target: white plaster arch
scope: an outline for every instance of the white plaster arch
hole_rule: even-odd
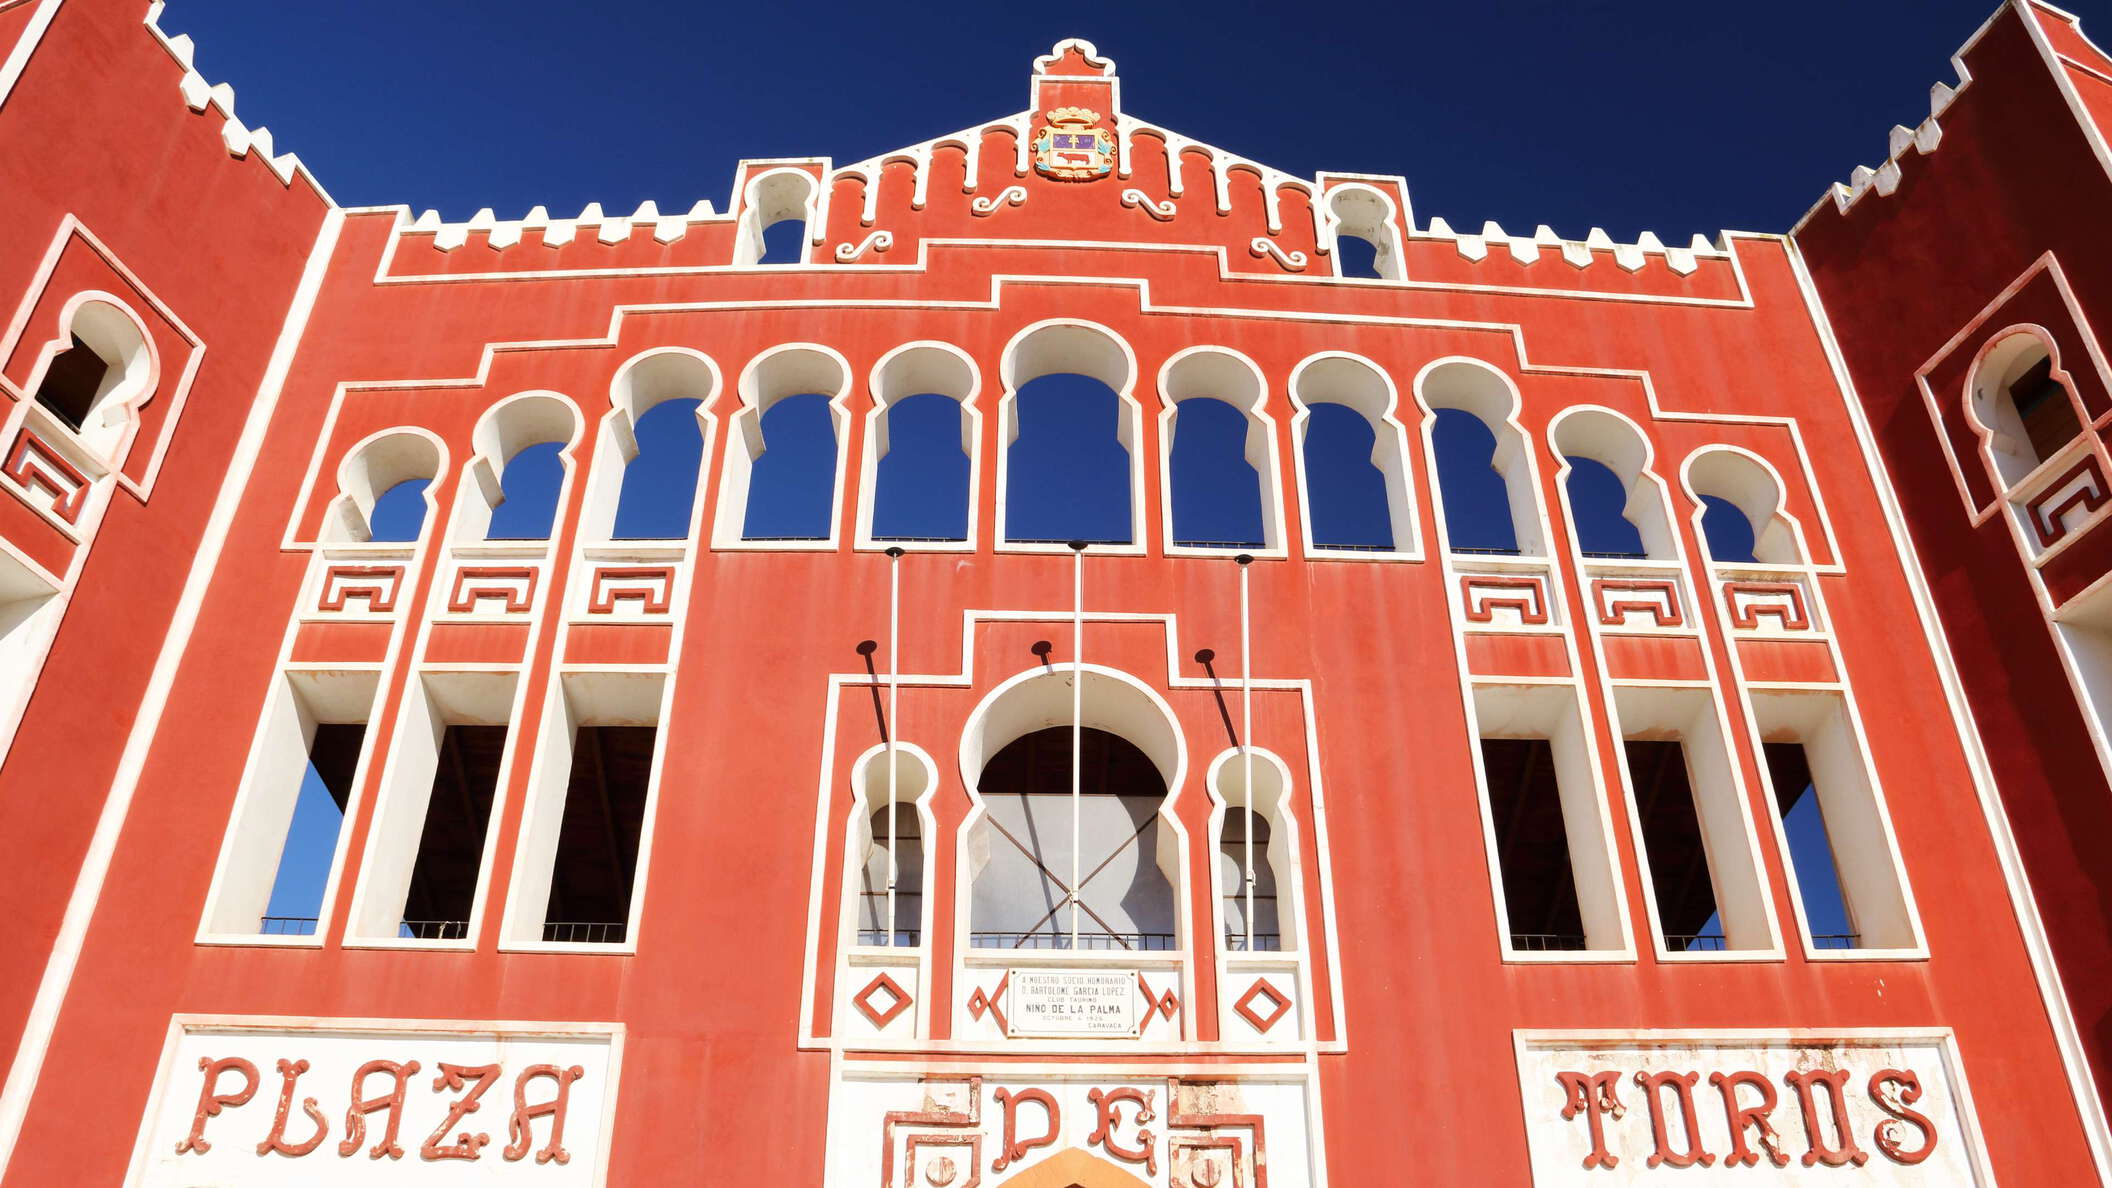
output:
[[[889,746],[883,741],[868,748],[851,763],[849,776],[854,798],[845,820],[840,951],[856,946],[859,927],[858,878],[876,841],[871,828],[872,817],[887,808],[886,754]],[[918,927],[920,938],[930,938],[935,886],[933,844],[938,837],[936,820],[929,803],[939,784],[938,767],[928,752],[916,744],[899,740],[895,741],[896,802],[914,809],[922,832],[922,903]]]
[[[999,548],[1008,551],[1067,552],[1064,543],[1011,542],[1007,525],[1009,494],[1009,452],[1019,433],[1016,399],[1021,386],[1050,374],[1080,374],[1096,380],[1113,390],[1118,400],[1117,437],[1127,452],[1130,489],[1130,543],[1098,546],[1098,552],[1141,554],[1145,547],[1145,493],[1140,456],[1142,409],[1133,392],[1138,371],[1135,353],[1126,340],[1107,326],[1081,319],[1053,318],[1031,324],[1014,334],[1001,353],[1000,376],[1004,389],[998,412],[1001,438],[998,452],[997,539]]]
[[[979,784],[984,767],[1006,746],[1031,732],[1072,722],[1072,666],[1059,664],[1027,669],[1001,682],[982,698],[963,725],[958,755],[959,771],[972,806],[961,822],[955,843],[955,954],[967,955],[973,883],[989,859],[988,838],[979,828],[986,811]],[[1187,746],[1171,706],[1158,691],[1133,675],[1112,667],[1083,663],[1080,725],[1118,735],[1147,755],[1164,780],[1167,792],[1156,817],[1172,844],[1159,846],[1156,861],[1174,894],[1178,952],[1190,947],[1189,838],[1174,809],[1188,772]]]
[[[1311,355],[1292,368],[1288,388],[1294,411],[1291,423],[1291,439],[1304,550],[1309,557],[1367,560],[1418,555],[1419,530],[1408,464],[1407,428],[1398,416],[1399,395],[1390,375],[1373,361],[1350,352],[1326,351]],[[1315,541],[1305,451],[1311,405],[1332,402],[1362,414],[1374,431],[1372,463],[1383,473],[1394,545],[1391,550],[1371,552],[1322,546]]]
[[[982,461],[979,445],[981,439],[980,370],[971,355],[957,345],[935,340],[917,340],[897,346],[880,357],[871,370],[869,381],[873,404],[866,416],[866,429],[861,451],[857,532],[857,548],[870,549],[898,546],[911,551],[948,551],[972,546],[978,538]],[[890,450],[889,413],[898,401],[927,393],[951,397],[960,407],[961,446],[969,461],[965,538],[962,542],[910,541],[877,541],[873,536],[880,462]]]
[[[79,337],[105,364],[107,369],[78,431],[71,428],[45,409],[50,424],[79,442],[97,464],[112,471],[122,464],[138,431],[138,410],[153,397],[162,371],[159,350],[143,318],[121,297],[103,290],[83,290],[70,296],[59,311],[57,334],[42,348],[24,388],[32,403],[53,361]]]
[[[1692,505],[1690,520],[1694,535],[1706,556],[1709,550],[1702,523],[1706,508],[1702,496],[1712,495],[1727,499],[1739,508],[1754,527],[1754,557],[1762,564],[1802,564],[1807,556],[1800,523],[1785,507],[1785,486],[1779,473],[1764,457],[1741,447],[1719,443],[1696,449],[1681,466],[1681,483]]]
[[[1504,480],[1520,557],[1544,557],[1547,552],[1548,531],[1530,439],[1519,418],[1523,399],[1512,377],[1483,359],[1452,355],[1433,360],[1418,371],[1412,389],[1425,411],[1422,428],[1441,540],[1449,542],[1444,511],[1444,493],[1438,478],[1434,432],[1438,410],[1453,409],[1473,415],[1489,428],[1497,443],[1491,463]]]
[[[365,542],[371,540],[370,518],[378,498],[400,483],[421,478],[429,481],[421,496],[426,508],[419,538],[423,540],[438,517],[438,493],[449,463],[445,442],[434,432],[419,426],[397,426],[371,433],[347,450],[336,471],[338,494],[329,504],[320,533],[322,540],[337,542]]]
[[[1281,470],[1275,435],[1275,423],[1265,410],[1267,386],[1260,368],[1246,354],[1224,346],[1201,345],[1184,348],[1167,359],[1157,375],[1162,407],[1159,416],[1159,470],[1161,530],[1168,555],[1223,555],[1243,552],[1275,557],[1286,556],[1282,518]],[[1194,547],[1178,545],[1174,531],[1172,460],[1180,402],[1193,398],[1218,399],[1239,411],[1247,421],[1243,457],[1256,471],[1263,540],[1259,547]]]
[[[2042,359],[2051,360],[2051,377],[2061,386],[2078,427],[2089,426],[2090,419],[2062,362],[2058,340],[2049,329],[2035,323],[2018,323],[1989,335],[1969,368],[1961,399],[1967,420],[1977,434],[1983,459],[1996,483],[2004,490],[2018,485],[2051,458],[2039,458],[2008,389],[2022,373]]]
[[[465,463],[448,538],[457,544],[483,542],[489,527],[492,513],[505,497],[501,481],[505,467],[523,448],[553,442],[561,443],[559,454],[565,475],[557,493],[557,514],[553,521],[553,538],[562,526],[564,507],[574,475],[574,454],[584,416],[571,398],[553,391],[535,390],[513,394],[493,404],[483,413],[471,435],[473,454]]]
[[[1638,531],[1647,560],[1677,560],[1680,556],[1676,534],[1672,530],[1666,482],[1653,472],[1654,448],[1645,430],[1627,415],[1601,405],[1580,405],[1562,410],[1550,423],[1547,434],[1558,464],[1555,483],[1573,546],[1581,555],[1583,548],[1569,494],[1570,457],[1587,457],[1604,465],[1620,479],[1628,493],[1622,514]]]
[[[834,550],[840,534],[846,463],[847,398],[853,373],[847,359],[835,349],[812,342],[794,342],[771,347],[752,358],[743,370],[736,387],[741,406],[729,418],[715,509],[713,547],[723,549]],[[754,463],[766,451],[761,418],[780,400],[790,395],[826,395],[835,444],[828,533],[825,539],[810,541],[749,541],[743,536]]]
[[[603,415],[596,437],[579,535],[583,542],[608,543],[613,533],[625,471],[640,451],[635,432],[638,421],[653,408],[669,399],[694,398],[700,401],[695,411],[702,439],[695,499],[687,535],[694,537],[705,494],[704,480],[715,436],[716,418],[709,410],[721,389],[722,375],[716,362],[703,352],[683,347],[662,347],[643,350],[621,363],[612,380],[609,393],[611,410]]]
[[[1362,183],[1348,182],[1333,186],[1314,204],[1321,246],[1331,254],[1337,278],[1341,276],[1341,256],[1336,247],[1339,237],[1345,234],[1361,239],[1372,245],[1375,253],[1374,263],[1382,279],[1398,281],[1406,279],[1399,213],[1392,198],[1382,190]]]
[[[1292,953],[1304,948],[1302,901],[1303,876],[1299,824],[1293,805],[1296,799],[1295,783],[1288,765],[1277,753],[1261,747],[1249,747],[1254,761],[1254,786],[1251,801],[1257,814],[1269,821],[1270,833],[1266,854],[1277,889],[1277,907],[1281,952]],[[1212,919],[1218,938],[1227,935],[1223,903],[1230,893],[1224,884],[1216,855],[1226,815],[1249,804],[1241,748],[1233,746],[1217,754],[1207,768],[1205,787],[1211,803],[1209,822],[1210,875],[1213,900]]]
[[[805,224],[799,261],[771,261],[770,265],[808,263],[821,231],[821,182],[810,172],[789,166],[763,170],[750,179],[743,191],[742,210],[735,236],[733,262],[736,267],[763,264],[765,230],[786,219],[799,219]]]

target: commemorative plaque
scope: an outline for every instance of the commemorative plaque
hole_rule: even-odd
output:
[[[1058,1037],[1135,1036],[1139,1029],[1136,974],[1129,970],[1065,969],[1016,969],[1009,971],[1009,1034],[1022,1037]]]

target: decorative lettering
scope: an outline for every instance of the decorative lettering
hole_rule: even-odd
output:
[[[1868,1085],[1869,1096],[1875,1105],[1890,1117],[1876,1126],[1873,1141],[1887,1158],[1903,1165],[1916,1165],[1928,1159],[1937,1146],[1936,1127],[1927,1117],[1909,1108],[1923,1096],[1920,1080],[1914,1072],[1885,1068],[1872,1075]],[[1909,1125],[1920,1131],[1920,1145],[1913,1151],[1906,1150],[1902,1141],[1902,1129]]]
[[[315,1128],[312,1137],[302,1143],[288,1144],[284,1139],[298,1078],[312,1067],[308,1060],[289,1061],[281,1057],[276,1066],[283,1079],[272,1129],[264,1141],[257,1144],[256,1153],[260,1156],[275,1152],[290,1157],[304,1157],[322,1143],[327,1134],[327,1119],[317,1105],[317,1099],[311,1096],[302,1100],[302,1110]]]
[[[1125,1087],[1112,1090],[1092,1089],[1087,1098],[1097,1108],[1097,1122],[1087,1141],[1088,1146],[1101,1145],[1110,1155],[1127,1162],[1144,1164],[1148,1175],[1155,1176],[1157,1169],[1155,1135],[1143,1125],[1154,1120],[1152,1092]],[[1119,1122],[1119,1107],[1127,1102],[1138,1109],[1132,1123],[1138,1126],[1137,1141],[1142,1146],[1130,1147],[1119,1144],[1114,1132]]]
[[[1732,1150],[1724,1159],[1725,1167],[1758,1165],[1760,1158],[1746,1143],[1747,1128],[1756,1129],[1758,1143],[1775,1167],[1787,1166],[1789,1158],[1768,1118],[1779,1101],[1771,1081],[1758,1072],[1743,1070],[1728,1074],[1716,1073],[1709,1078],[1721,1095],[1731,1136]],[[1751,1085],[1763,1095],[1758,1105],[1742,1106],[1738,1104],[1738,1088],[1742,1085]]]
[[[1573,1120],[1580,1111],[1586,1114],[1593,1148],[1581,1162],[1585,1169],[1617,1167],[1620,1159],[1607,1150],[1602,1116],[1609,1115],[1618,1121],[1626,1111],[1617,1094],[1619,1072],[1611,1070],[1595,1074],[1570,1071],[1557,1073],[1557,1080],[1565,1090],[1566,1099],[1560,1115],[1565,1120]]]
[[[361,1065],[351,1077],[350,1101],[345,1123],[346,1137],[337,1145],[340,1157],[351,1157],[360,1147],[366,1138],[366,1116],[378,1110],[387,1110],[389,1116],[383,1135],[368,1152],[371,1159],[399,1159],[405,1154],[398,1140],[408,1079],[419,1071],[421,1064],[415,1060],[402,1063],[385,1060],[373,1060]],[[365,1098],[362,1094],[369,1075],[377,1072],[389,1073],[393,1079],[393,1090],[379,1097]]]
[[[1001,1149],[992,1164],[992,1171],[1001,1171],[1024,1156],[1029,1150],[1053,1145],[1061,1135],[1060,1109],[1054,1097],[1045,1090],[1032,1088],[1014,1092],[1000,1087],[992,1097],[1003,1111],[1003,1137]],[[1017,1137],[1017,1112],[1021,1103],[1034,1103],[1044,1110],[1045,1132],[1038,1137],[1023,1139]]]
[[[501,1066],[497,1063],[479,1066],[462,1066],[442,1062],[438,1065],[439,1075],[433,1080],[433,1091],[462,1090],[466,1087],[465,1075],[476,1077],[476,1082],[466,1095],[452,1103],[444,1120],[426,1139],[419,1150],[424,1160],[457,1160],[474,1161],[480,1157],[480,1150],[491,1141],[488,1133],[472,1134],[465,1130],[458,1135],[455,1144],[440,1146],[447,1133],[467,1115],[480,1109],[480,1099],[500,1076]]]
[[[1698,1165],[1707,1168],[1715,1162],[1715,1156],[1702,1148],[1693,1091],[1701,1075],[1697,1072],[1660,1072],[1656,1073],[1636,1072],[1634,1079],[1641,1089],[1648,1108],[1653,1131],[1654,1149],[1645,1162],[1648,1167],[1668,1166],[1682,1168]],[[1662,1092],[1667,1086],[1673,1090],[1679,1104],[1685,1141],[1684,1152],[1670,1151]]]
[[[1797,1093],[1807,1138],[1807,1150],[1800,1160],[1803,1166],[1809,1167],[1822,1163],[1830,1168],[1853,1164],[1859,1168],[1868,1161],[1868,1155],[1856,1143],[1849,1115],[1845,1088],[1850,1074],[1845,1068],[1830,1071],[1798,1070],[1785,1074],[1785,1080]],[[1832,1126],[1837,1142],[1828,1144],[1824,1139],[1813,1088],[1821,1083],[1825,1086],[1832,1105]]]
[[[533,1119],[546,1116],[551,1119],[549,1139],[543,1148],[535,1152],[534,1162],[539,1165],[555,1162],[561,1165],[569,1163],[570,1155],[561,1144],[571,1083],[584,1075],[584,1068],[575,1065],[565,1070],[551,1064],[540,1064],[524,1069],[516,1080],[514,1091],[514,1110],[509,1120],[509,1144],[501,1153],[507,1161],[517,1161],[526,1156],[533,1143]],[[527,1101],[527,1085],[536,1078],[549,1078],[557,1083],[551,1100],[530,1105]]]
[[[198,1065],[203,1074],[196,1112],[188,1136],[176,1144],[176,1154],[196,1153],[203,1154],[211,1150],[211,1143],[203,1137],[207,1121],[225,1109],[244,1105],[253,1097],[259,1085],[259,1073],[254,1063],[239,1057],[216,1059],[200,1058]],[[244,1079],[244,1087],[237,1093],[222,1093],[217,1086],[221,1075],[231,1069],[239,1073]]]

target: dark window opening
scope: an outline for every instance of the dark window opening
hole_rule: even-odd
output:
[[[484,539],[490,541],[540,541],[550,539],[557,512],[558,500],[564,477],[563,443],[545,442],[524,447],[508,461],[501,476],[502,500],[492,511]]]
[[[828,539],[832,522],[837,450],[835,426],[828,396],[819,394],[787,395],[773,402],[756,423],[763,450],[753,461],[743,531],[746,540],[814,541]]]
[[[1380,551],[1395,549],[1396,540],[1391,518],[1387,475],[1375,462],[1376,433],[1372,423],[1352,407],[1330,402],[1317,402],[1309,406],[1302,449],[1311,538],[1316,548]]]
[[[1552,744],[1547,739],[1483,739],[1480,743],[1497,848],[1499,873],[1504,891],[1508,930],[1512,949],[1535,951],[1582,950],[1588,948],[1558,785]]]
[[[1594,459],[1579,457],[1568,457],[1569,471],[1565,484],[1579,550],[1590,558],[1643,558],[1647,555],[1638,526],[1624,516],[1630,491],[1612,469]]]
[[[639,452],[624,467],[611,534],[613,540],[683,540],[689,536],[704,443],[696,412],[700,400],[693,398],[669,399],[649,409],[636,423],[633,434]]]
[[[1770,781],[1783,824],[1802,904],[1814,947],[1822,949],[1853,949],[1861,946],[1861,938],[1850,913],[1837,868],[1838,856],[1832,844],[1804,745],[1798,743],[1764,743],[1763,750]]]
[[[1283,947],[1276,878],[1268,852],[1272,832],[1267,818],[1242,806],[1227,807],[1220,835],[1219,864],[1222,884],[1226,948],[1231,951],[1280,951]],[[1249,896],[1246,882],[1249,829],[1252,835],[1253,883],[1251,898],[1251,933],[1249,927]]]
[[[304,771],[282,846],[268,903],[258,931],[270,935],[312,935],[317,929],[322,903],[366,729],[363,723],[326,723],[316,725]]]
[[[71,346],[59,352],[52,360],[35,394],[34,399],[76,432],[81,429],[106,378],[110,365],[77,335],[71,335]]]
[[[1712,495],[1703,495],[1702,531],[1712,561],[1723,563],[1756,563],[1756,536],[1753,524],[1742,509],[1727,499]]]
[[[1250,424],[1247,415],[1223,400],[1193,396],[1175,405],[1170,463],[1173,539],[1179,546],[1262,548],[1265,541],[1260,475],[1245,455]]]
[[[970,458],[962,446],[962,428],[967,415],[957,401],[945,395],[926,393],[892,401],[884,412],[887,452],[878,460],[871,531],[878,540],[966,540],[969,513]]]
[[[2051,377],[2052,361],[2048,356],[2032,365],[2008,386],[2008,392],[2036,457],[2043,462],[2055,455],[2082,431],[2065,387]]]
[[[889,815],[885,807],[870,817],[871,843],[860,877],[858,912],[858,944],[913,947],[920,943],[923,894],[924,861],[920,819],[913,803],[900,802],[895,806],[892,850],[889,835]],[[889,910],[890,874],[893,878],[893,900],[892,917]]]
[[[1727,947],[1683,744],[1676,741],[1629,741],[1625,747],[1664,946],[1671,951],[1721,950]]]
[[[1476,415],[1457,409],[1438,409],[1432,434],[1450,551],[1511,554],[1520,552],[1505,476],[1494,466],[1497,441],[1494,432]]]
[[[1374,242],[1356,234],[1340,231],[1336,237],[1336,251],[1340,276],[1347,278],[1383,278],[1378,263],[1378,248]]]
[[[1008,447],[1005,535],[1011,541],[1066,541],[1075,539],[1111,543],[1130,543],[1132,516],[1129,452],[1120,439],[1122,402],[1113,389],[1091,377],[1073,374],[1044,375],[1020,387],[1014,401],[1017,437]]]
[[[807,227],[803,218],[786,218],[763,228],[760,261],[775,264],[796,264],[801,262]]]
[[[431,482],[429,478],[414,478],[396,483],[377,497],[369,516],[369,540],[373,542],[415,542],[421,534],[427,511],[425,493]]]
[[[1171,950],[1177,945],[1174,891],[1158,864],[1162,833],[1157,813],[1167,793],[1163,778],[1151,760],[1126,739],[1097,729],[1082,729],[1075,851],[1071,793],[1071,728],[1066,724],[1026,734],[999,751],[984,768],[977,786],[984,803],[988,861],[975,876],[970,916],[970,945],[980,948],[1070,949],[1075,914],[1079,950]],[[1075,853],[1078,894],[1071,895]]]
[[[657,730],[649,726],[578,727],[543,928],[544,941],[618,944],[626,939]]]
[[[448,940],[467,938],[498,774],[507,739],[507,726],[451,725],[445,727],[399,930],[400,937]]]

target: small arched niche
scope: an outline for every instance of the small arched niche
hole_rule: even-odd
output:
[[[1290,390],[1293,406],[1292,434],[1305,546],[1309,554],[1413,554],[1416,543],[1415,514],[1408,477],[1405,432],[1395,415],[1397,397],[1392,382],[1376,364],[1353,354],[1331,351],[1304,359],[1291,373]]]
[[[1332,247],[1338,276],[1402,280],[1405,276],[1401,237],[1393,199],[1377,189],[1359,184],[1343,184],[1328,190],[1321,208],[1325,213],[1325,242]],[[1369,271],[1362,271],[1363,252],[1352,251],[1347,262],[1340,243],[1344,237],[1355,239],[1370,249]]]
[[[739,265],[804,263],[808,257],[812,229],[817,225],[820,188],[814,176],[803,170],[784,168],[762,172],[749,182],[735,239],[733,263]],[[797,222],[797,238],[788,232],[772,230]]]
[[[1439,494],[1441,529],[1450,551],[1500,552],[1538,558],[1546,553],[1529,440],[1515,421],[1520,399],[1511,379],[1479,359],[1451,358],[1431,363],[1417,376],[1416,395],[1430,412],[1426,427]],[[1492,470],[1501,481],[1501,488],[1478,481],[1481,469]],[[1491,545],[1462,545],[1462,539],[1499,541]]]
[[[930,868],[928,841],[933,835],[933,820],[927,803],[937,780],[936,766],[921,748],[899,741],[894,748],[893,782],[890,786],[887,744],[877,744],[853,764],[852,786],[855,798],[848,823],[847,856],[849,860],[851,926],[857,945],[879,947],[916,947],[923,942]]]
[[[62,310],[60,333],[49,345],[42,372],[31,386],[33,402],[76,437],[98,461],[113,465],[121,460],[136,427],[136,408],[152,396],[158,381],[158,356],[142,319],[118,298],[103,292],[87,292],[70,299]]]
[[[610,387],[611,411],[605,415],[596,443],[581,527],[582,540],[679,540],[689,536],[713,422],[708,409],[719,390],[720,376],[716,363],[700,352],[683,348],[660,348],[635,355],[620,367]]]
[[[1026,673],[1005,683],[978,708],[962,736],[961,765],[977,807],[963,836],[963,911],[969,948],[1001,951],[1032,950],[1157,951],[1182,949],[1183,839],[1167,808],[1170,790],[1179,788],[1185,766],[1184,748],[1164,700],[1125,674],[1095,666],[1084,668],[1079,728],[1079,797],[1072,797],[1072,670]]]
[[[979,370],[965,351],[946,343],[916,342],[893,349],[874,366],[871,382],[875,404],[867,415],[861,474],[859,542],[864,548],[896,543],[908,548],[942,546],[974,540],[978,507],[980,413],[973,405],[979,389]]]
[[[338,490],[325,515],[320,537],[329,542],[408,542],[420,539],[434,500],[433,486],[445,468],[445,449],[435,436],[422,429],[404,427],[385,430],[365,439],[347,451],[337,470]]]
[[[1072,539],[1140,548],[1142,533],[1142,494],[1137,449],[1140,438],[1140,412],[1131,392],[1137,366],[1128,345],[1106,328],[1082,321],[1060,320],[1039,323],[1019,333],[1004,350],[1001,374],[1006,391],[1000,409],[1003,442],[998,501],[999,533],[1002,542],[1058,549]]]
[[[1289,811],[1291,782],[1287,766],[1275,753],[1256,747],[1245,753],[1235,746],[1220,754],[1211,765],[1207,783],[1223,810],[1215,817],[1214,853],[1221,937],[1228,952],[1296,951],[1301,947],[1298,927],[1297,822]],[[1251,766],[1252,793],[1247,774]]]
[[[1274,422],[1264,413],[1265,387],[1259,368],[1244,355],[1223,347],[1193,347],[1177,353],[1160,369],[1163,509],[1165,538],[1173,549],[1281,552],[1283,548],[1279,472],[1273,434]]]
[[[1548,430],[1556,453],[1564,462],[1560,476],[1572,532],[1578,550],[1588,558],[1676,560],[1678,555],[1666,507],[1664,483],[1650,471],[1652,451],[1646,438],[1632,422],[1606,408],[1584,407],[1563,412]]]
[[[1756,456],[1729,446],[1713,446],[1691,454],[1685,466],[1685,484],[1695,504],[1696,529],[1712,562],[1798,565],[1803,559],[1794,520],[1783,510],[1783,489],[1777,474]]]
[[[1972,417],[1984,431],[1986,452],[2004,488],[2016,485],[2079,436],[2086,418],[2060,366],[2050,334],[2036,327],[2013,329],[1995,337],[1975,364],[1968,385],[1968,402]]]
[[[571,401],[553,392],[528,392],[509,397],[487,410],[471,435],[475,453],[466,466],[449,537],[455,542],[547,540],[554,532],[563,497],[569,450],[579,431],[580,415]],[[554,477],[543,465],[527,476],[516,464],[532,450],[537,462],[555,461]],[[495,526],[494,514],[511,498],[519,501],[506,520]]]
[[[846,415],[842,406],[851,374],[846,360],[832,349],[813,344],[786,344],[764,352],[749,363],[738,383],[741,407],[731,419],[721,475],[713,543],[721,548],[761,542],[780,548],[832,548],[838,531]],[[771,445],[765,430],[776,433],[779,458],[764,462]]]

